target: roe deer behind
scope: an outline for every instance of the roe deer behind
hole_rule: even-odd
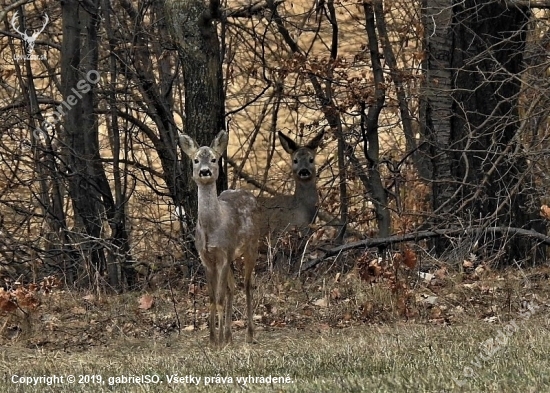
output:
[[[295,190],[293,195],[277,195],[273,197],[259,197],[258,202],[260,209],[260,236],[262,240],[269,238],[274,239],[282,233],[290,229],[307,230],[316,217],[318,206],[318,197],[316,185],[316,171],[315,162],[316,152],[323,138],[324,132],[319,133],[307,144],[303,146],[299,145],[293,140],[279,131],[278,134],[280,142],[284,149],[291,157],[292,176],[295,182]]]
[[[216,183],[219,173],[218,161],[227,147],[228,135],[224,130],[217,135],[210,147],[199,147],[193,139],[186,135],[180,135],[180,147],[193,161],[193,178],[198,187],[198,218],[196,227],[195,242],[202,264],[205,268],[210,300],[210,313],[209,324],[211,345],[220,347],[232,341],[231,330],[232,305],[235,285],[231,264],[238,252],[241,251],[244,261],[244,284],[246,296],[248,324],[246,341],[253,342],[253,329],[251,277],[257,259],[259,232],[253,217],[257,209],[257,202],[252,194],[244,190],[226,190],[217,196]],[[216,333],[216,312],[218,317],[218,330]]]

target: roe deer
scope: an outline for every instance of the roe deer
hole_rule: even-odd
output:
[[[248,324],[246,342],[252,342],[254,332],[252,310],[251,277],[257,258],[259,233],[253,218],[257,208],[257,202],[252,194],[244,190],[226,190],[217,196],[216,183],[219,173],[218,161],[227,147],[228,135],[225,131],[220,131],[210,147],[199,147],[193,139],[186,135],[180,134],[180,147],[193,161],[193,178],[198,187],[198,217],[195,236],[195,244],[202,263],[205,268],[210,300],[210,316],[209,320],[210,342],[213,346],[221,347],[232,341],[231,329],[232,306],[234,291],[234,280],[231,264],[238,251],[242,252],[244,263],[244,285],[246,296]],[[218,331],[216,336],[216,312],[218,317]]]
[[[295,190],[293,195],[277,195],[273,197],[259,197],[258,202],[260,209],[260,235],[262,239],[276,237],[286,230],[293,228],[300,230],[308,229],[316,217],[318,206],[318,197],[316,185],[316,171],[315,162],[316,152],[324,136],[323,131],[318,134],[307,145],[301,146],[280,131],[278,133],[280,142],[286,152],[291,155],[292,165],[292,173],[295,183]]]

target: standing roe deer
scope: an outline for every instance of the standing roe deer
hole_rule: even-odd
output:
[[[246,341],[252,342],[254,332],[252,310],[251,277],[257,258],[259,233],[253,218],[257,208],[256,198],[246,190],[226,190],[217,196],[216,183],[219,173],[218,161],[227,147],[228,135],[223,129],[216,137],[211,146],[198,147],[197,143],[187,135],[180,135],[180,147],[193,161],[193,178],[198,187],[198,217],[195,238],[195,244],[202,263],[205,268],[210,300],[210,313],[209,324],[211,345],[220,347],[232,341],[231,329],[232,306],[234,291],[234,280],[231,264],[238,251],[242,252],[244,263],[244,284],[246,296],[248,325]],[[216,312],[218,317],[218,332],[216,336]]]
[[[268,238],[275,238],[286,230],[294,228],[301,230],[308,229],[316,217],[318,206],[318,195],[316,185],[316,173],[315,160],[316,152],[324,136],[324,131],[320,132],[307,144],[303,146],[299,145],[293,140],[279,131],[278,134],[280,142],[286,152],[292,157],[292,175],[295,181],[295,190],[293,195],[277,195],[273,197],[259,197],[258,202],[260,209],[260,235],[262,239]]]

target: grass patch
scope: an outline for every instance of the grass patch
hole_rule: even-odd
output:
[[[461,273],[441,276],[426,284],[413,276],[403,278],[397,291],[394,278],[366,284],[354,273],[297,280],[282,276],[259,276],[255,293],[256,345],[244,344],[244,295],[238,290],[234,315],[234,344],[220,351],[208,348],[207,327],[208,306],[204,286],[200,284],[188,293],[185,285],[175,293],[161,289],[149,292],[155,304],[147,310],[139,307],[142,292],[110,296],[59,290],[20,298],[35,306],[25,315],[19,311],[1,314],[0,392],[164,392],[181,391],[228,392],[232,391],[285,392],[550,392],[550,350],[548,310],[550,295],[547,270],[526,271],[529,280],[510,274],[493,273],[476,278]],[[24,384],[21,378],[64,377],[51,385],[44,379]],[[176,312],[181,322],[181,333],[176,326]],[[282,378],[277,383],[269,382],[268,377]],[[69,375],[75,376],[75,383],[67,381]],[[150,380],[137,381],[142,375]]]
[[[494,337],[503,326],[489,323],[478,323],[455,327],[398,324],[392,327],[365,326],[321,331],[298,331],[291,328],[260,332],[257,344],[245,345],[243,333],[236,334],[234,345],[221,351],[213,351],[206,347],[207,334],[191,332],[160,339],[140,339],[113,341],[110,345],[81,352],[44,351],[12,346],[5,348],[0,360],[0,369],[4,377],[0,382],[0,392],[110,392],[114,391],[135,392],[166,392],[186,390],[217,392],[244,390],[259,392],[336,392],[408,392],[478,391],[489,392],[547,392],[550,385],[549,331],[546,320],[535,317],[518,325],[519,329],[492,356],[480,361],[479,366],[473,365],[485,341]],[[43,382],[36,385],[12,383],[12,375],[30,377],[75,375],[77,383],[60,383],[50,386]],[[159,383],[114,383],[108,378],[138,376],[158,376]],[[246,385],[236,377],[290,377],[292,383],[270,384],[260,380]],[[185,376],[201,377],[200,384],[185,383]],[[169,377],[177,375],[181,383],[169,383]],[[88,376],[87,382],[79,384],[78,379]],[[465,384],[461,387],[454,382],[453,377]],[[102,383],[93,378],[94,374],[101,376]],[[476,376],[470,374],[465,367],[471,367]],[[205,385],[205,377],[210,377],[210,385]],[[222,381],[216,377],[233,378]]]

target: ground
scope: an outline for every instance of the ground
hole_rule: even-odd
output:
[[[239,287],[234,314],[234,344],[219,351],[209,348],[206,320],[208,313],[204,286],[199,279],[177,286],[117,295],[69,290],[54,283],[35,287],[27,285],[3,293],[1,326],[0,392],[151,392],[192,391],[371,392],[550,392],[550,336],[548,268],[492,270],[482,265],[466,263],[455,271],[446,267],[433,268],[431,275],[414,269],[378,266],[377,261],[366,261],[347,271],[320,271],[300,276],[262,271],[256,279],[255,304],[256,344],[245,344],[244,293]],[[11,311],[6,299],[7,293],[19,308]]]

